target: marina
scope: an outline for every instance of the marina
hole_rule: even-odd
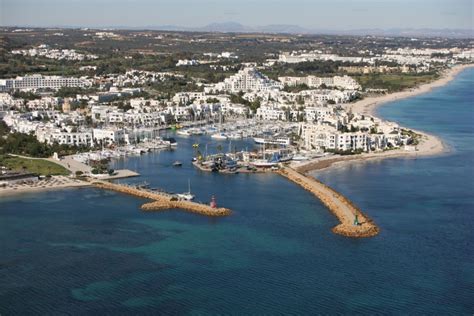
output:
[[[194,143],[211,143],[207,135],[177,138],[180,144],[174,151],[163,150],[111,160],[111,168],[134,170],[142,176],[119,181],[131,185],[147,182],[152,186],[183,193],[189,177],[197,200],[209,200],[214,194],[220,204],[232,210],[232,216],[211,217],[176,211],[138,211],[145,201],[132,195],[90,187],[21,195],[2,198],[0,207],[4,226],[2,239],[5,243],[2,287],[15,294],[9,297],[13,311],[47,314],[51,306],[66,308],[65,302],[74,301],[73,313],[84,314],[93,308],[103,313],[118,306],[125,312],[156,312],[156,302],[163,310],[175,311],[177,304],[167,305],[160,298],[172,299],[187,312],[231,313],[248,310],[250,304],[263,307],[253,312],[313,314],[323,309],[333,314],[372,313],[383,308],[388,313],[469,314],[471,303],[471,284],[466,277],[471,260],[469,246],[472,234],[472,200],[470,187],[458,183],[469,183],[473,175],[472,124],[470,120],[473,70],[436,92],[384,106],[380,110],[383,116],[440,136],[456,149],[453,154],[425,159],[387,159],[328,168],[309,174],[347,197],[369,215],[381,229],[375,238],[348,238],[327,232],[340,222],[313,194],[274,172],[252,175],[242,174],[229,176],[201,171],[190,164]],[[214,293],[211,307],[202,290],[203,286]],[[252,140],[236,142],[238,150],[253,145]],[[410,108],[421,112],[424,118],[408,115]],[[177,160],[184,162],[182,168],[173,168],[172,163]],[[36,309],[25,309],[24,296]],[[433,102],[434,98],[450,101],[449,105]],[[353,287],[360,284],[371,285],[360,291]],[[39,290],[33,297],[29,288]],[[354,299],[341,301],[341,295]],[[225,282],[239,286],[221,286]],[[162,280],[173,280],[164,285]],[[269,289],[276,295],[268,296]],[[447,123],[441,127],[439,120]],[[216,150],[209,145],[209,152]]]
[[[12,315],[474,315],[473,223],[474,219],[474,65],[473,0],[355,1],[144,1],[103,1],[1,0],[0,51],[0,316]]]

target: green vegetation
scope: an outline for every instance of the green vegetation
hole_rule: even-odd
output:
[[[77,147],[65,145],[61,145],[56,143],[51,145],[44,142],[39,142],[33,134],[27,134],[15,132],[10,134],[10,130],[4,121],[0,121],[0,154],[13,154],[44,158],[52,156],[56,151],[60,156],[74,154],[81,151],[87,151],[91,149],[87,147]]]
[[[415,131],[410,130],[402,129],[401,132],[402,135],[405,135],[410,137],[410,139],[407,144],[410,145],[416,146],[417,145],[420,143],[421,135],[414,132]]]
[[[413,88],[419,85],[433,81],[439,77],[438,73],[413,74],[392,73],[388,74],[366,74],[353,77],[355,78],[364,89],[386,89],[390,92],[399,91],[406,89]]]
[[[39,99],[42,97],[38,95],[31,92],[15,91],[12,95],[12,97],[17,98],[21,98],[27,100],[32,100]]]
[[[92,168],[91,172],[96,175],[99,174],[103,174],[107,173],[110,175],[111,175],[115,172],[114,171],[113,169],[108,169],[108,165],[109,161],[106,159],[101,159],[103,160],[95,161],[91,161],[90,164]]]
[[[346,150],[330,149],[325,149],[325,153],[326,152],[332,153],[344,156],[345,155],[354,155],[363,153],[363,149],[350,150]]]
[[[277,80],[281,76],[304,76],[308,75],[325,76],[333,76],[338,74],[340,75],[344,74],[339,70],[339,67],[344,66],[363,66],[367,64],[363,63],[352,63],[337,61],[319,61],[304,62],[292,64],[287,63],[285,64],[278,64],[274,66],[270,69],[265,71],[265,74],[272,79]]]
[[[171,77],[166,80],[161,82],[149,83],[146,87],[147,92],[155,94],[157,93],[164,96],[168,98],[179,92],[202,91],[205,87],[196,85],[195,83],[190,81],[190,79],[185,76],[184,78],[176,77]]]
[[[283,91],[291,93],[298,93],[302,91],[308,90],[312,89],[307,85],[305,84],[301,84],[299,85],[291,86],[285,85],[285,88],[284,86]]]
[[[63,87],[58,90],[55,94],[56,97],[66,98],[67,97],[76,97],[77,94],[92,94],[98,91],[95,89],[87,89],[76,87]]]
[[[241,92],[237,94],[231,94],[230,97],[230,101],[235,104],[241,104],[247,107],[254,113],[255,113],[257,109],[261,106],[261,100],[257,98],[257,99],[252,102],[249,101],[243,98],[243,92]]]
[[[0,155],[0,165],[12,170],[17,171],[26,171],[34,173],[40,175],[69,175],[69,171],[62,166],[47,160],[41,159],[30,159],[24,158],[5,155]]]

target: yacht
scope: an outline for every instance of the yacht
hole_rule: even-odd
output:
[[[180,198],[178,199],[183,199],[189,201],[193,200],[195,197],[196,196],[191,193],[190,181],[188,178],[188,192],[180,193],[176,194],[176,197]]]
[[[216,133],[211,136],[211,138],[218,140],[227,140],[228,138],[228,136],[224,133]]]
[[[271,161],[263,159],[258,159],[260,160],[255,160],[252,162],[250,163],[256,167],[261,167],[263,168],[268,167],[272,167],[277,165],[279,163],[276,161]]]
[[[170,137],[168,138],[163,138],[163,140],[164,142],[169,144],[169,146],[177,146],[177,142],[176,139]]]
[[[240,133],[235,132],[237,133],[232,133],[228,135],[228,138],[233,139],[242,139],[242,135],[241,131]]]
[[[293,160],[298,161],[302,161],[310,159],[308,157],[301,154],[297,154],[293,156]]]
[[[288,137],[284,137],[278,136],[280,137],[255,137],[253,138],[255,143],[258,144],[265,144],[278,145],[282,145],[286,146],[290,145],[290,138]]]
[[[197,128],[192,128],[188,130],[189,135],[202,135],[205,133],[201,130],[203,129]]]
[[[176,134],[182,136],[190,136],[191,134],[191,132],[189,130],[185,129],[181,129],[177,131]]]

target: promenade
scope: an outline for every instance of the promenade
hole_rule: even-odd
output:
[[[315,179],[304,175],[288,167],[284,167],[276,172],[297,184],[317,197],[338,219],[341,222],[331,230],[335,233],[348,237],[358,238],[363,237],[371,237],[376,235],[379,233],[379,229],[372,220],[359,209],[348,199],[336,191],[326,185]],[[357,217],[357,224],[355,221]]]

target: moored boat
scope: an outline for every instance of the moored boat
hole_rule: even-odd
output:
[[[224,133],[216,133],[211,136],[211,138],[218,140],[227,140],[228,138],[228,136]]]

